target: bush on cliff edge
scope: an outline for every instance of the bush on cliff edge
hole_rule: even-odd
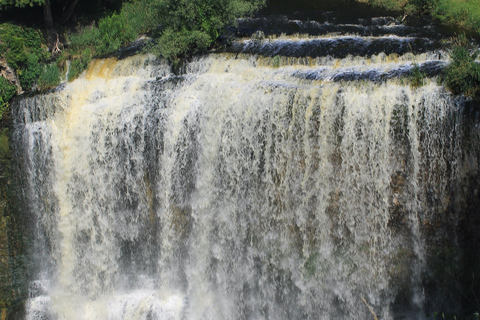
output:
[[[480,99],[480,64],[475,61],[478,56],[478,49],[472,47],[464,34],[456,39],[454,41],[453,47],[450,53],[451,62],[444,71],[444,76],[443,78],[446,86],[455,94],[463,94],[466,96],[476,99]]]
[[[2,120],[7,112],[8,112],[9,102],[12,99],[16,92],[16,87],[10,84],[5,78],[0,76],[0,120]]]

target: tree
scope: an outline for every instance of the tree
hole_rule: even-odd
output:
[[[53,28],[53,20],[51,8],[51,0],[0,0],[0,5],[9,6],[15,6],[20,8],[24,8],[28,6],[32,7],[37,5],[43,7],[43,12],[45,27],[49,29]],[[53,2],[56,5],[61,5],[63,9],[62,14],[58,21],[61,24],[65,24],[70,18],[76,7],[78,0],[61,0]]]
[[[149,3],[155,16],[155,20],[164,30],[157,43],[156,52],[169,59],[175,58],[180,55],[190,54],[207,49],[218,37],[227,25],[235,22],[236,18],[251,14],[265,5],[265,0],[142,0]]]
[[[15,6],[21,8],[37,6],[42,6],[43,12],[44,24],[46,29],[47,39],[47,43],[53,52],[57,40],[54,29],[54,24],[51,7],[52,2],[50,1],[55,1],[54,5],[62,5],[62,14],[58,21],[61,24],[65,24],[69,19],[74,11],[77,4],[79,0],[0,0],[0,5],[9,6]]]

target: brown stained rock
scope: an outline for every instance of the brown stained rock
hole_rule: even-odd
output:
[[[391,176],[391,180],[390,185],[391,193],[389,203],[389,214],[390,212],[389,227],[393,230],[400,231],[406,227],[408,214],[406,211],[405,203],[406,199],[405,200],[406,177],[404,172],[398,171]]]
[[[170,204],[170,208],[172,216],[171,221],[171,225],[174,229],[177,235],[182,239],[186,239],[190,231],[191,225],[191,208],[187,207],[182,207],[178,206],[173,202]]]
[[[23,93],[19,80],[14,71],[8,64],[5,58],[0,58],[0,76],[2,76],[11,84],[16,86],[17,90],[17,94],[19,94]]]

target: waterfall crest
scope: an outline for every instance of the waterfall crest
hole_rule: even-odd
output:
[[[439,53],[426,52],[358,57],[261,57],[248,54],[229,53],[205,55],[187,64],[182,75],[173,75],[167,65],[149,56],[96,60],[82,77],[48,94],[25,98],[17,102],[15,138],[23,159],[25,204],[33,220],[35,279],[27,308],[27,319],[371,319],[366,303],[381,319],[424,318],[426,310],[445,302],[427,284],[432,248],[457,242],[455,230],[447,228],[458,221],[465,196],[457,185],[478,169],[478,154],[465,149],[465,141],[478,142],[478,131],[467,131],[464,108],[430,77],[423,86],[414,89],[401,77],[416,63],[428,66]]]

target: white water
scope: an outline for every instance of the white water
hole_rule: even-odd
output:
[[[424,224],[448,210],[448,186],[460,175],[458,111],[448,94],[431,79],[421,88],[413,88],[399,79],[378,83],[366,81],[334,82],[328,76],[318,80],[305,80],[297,74],[319,68],[332,75],[347,71],[389,70],[428,60],[428,55],[315,60],[314,65],[285,60],[273,69],[265,58],[210,55],[188,64],[186,74],[178,78],[148,57],[138,56],[119,61],[112,59],[95,61],[86,74],[54,93],[22,100],[16,134],[28,156],[25,163],[29,209],[36,222],[34,269],[37,279],[50,281],[46,289],[30,298],[27,307],[27,319],[169,319],[369,319],[373,318],[362,297],[381,319],[398,318],[394,305],[398,305],[409,318],[424,318],[425,299],[422,278],[426,268]]]

